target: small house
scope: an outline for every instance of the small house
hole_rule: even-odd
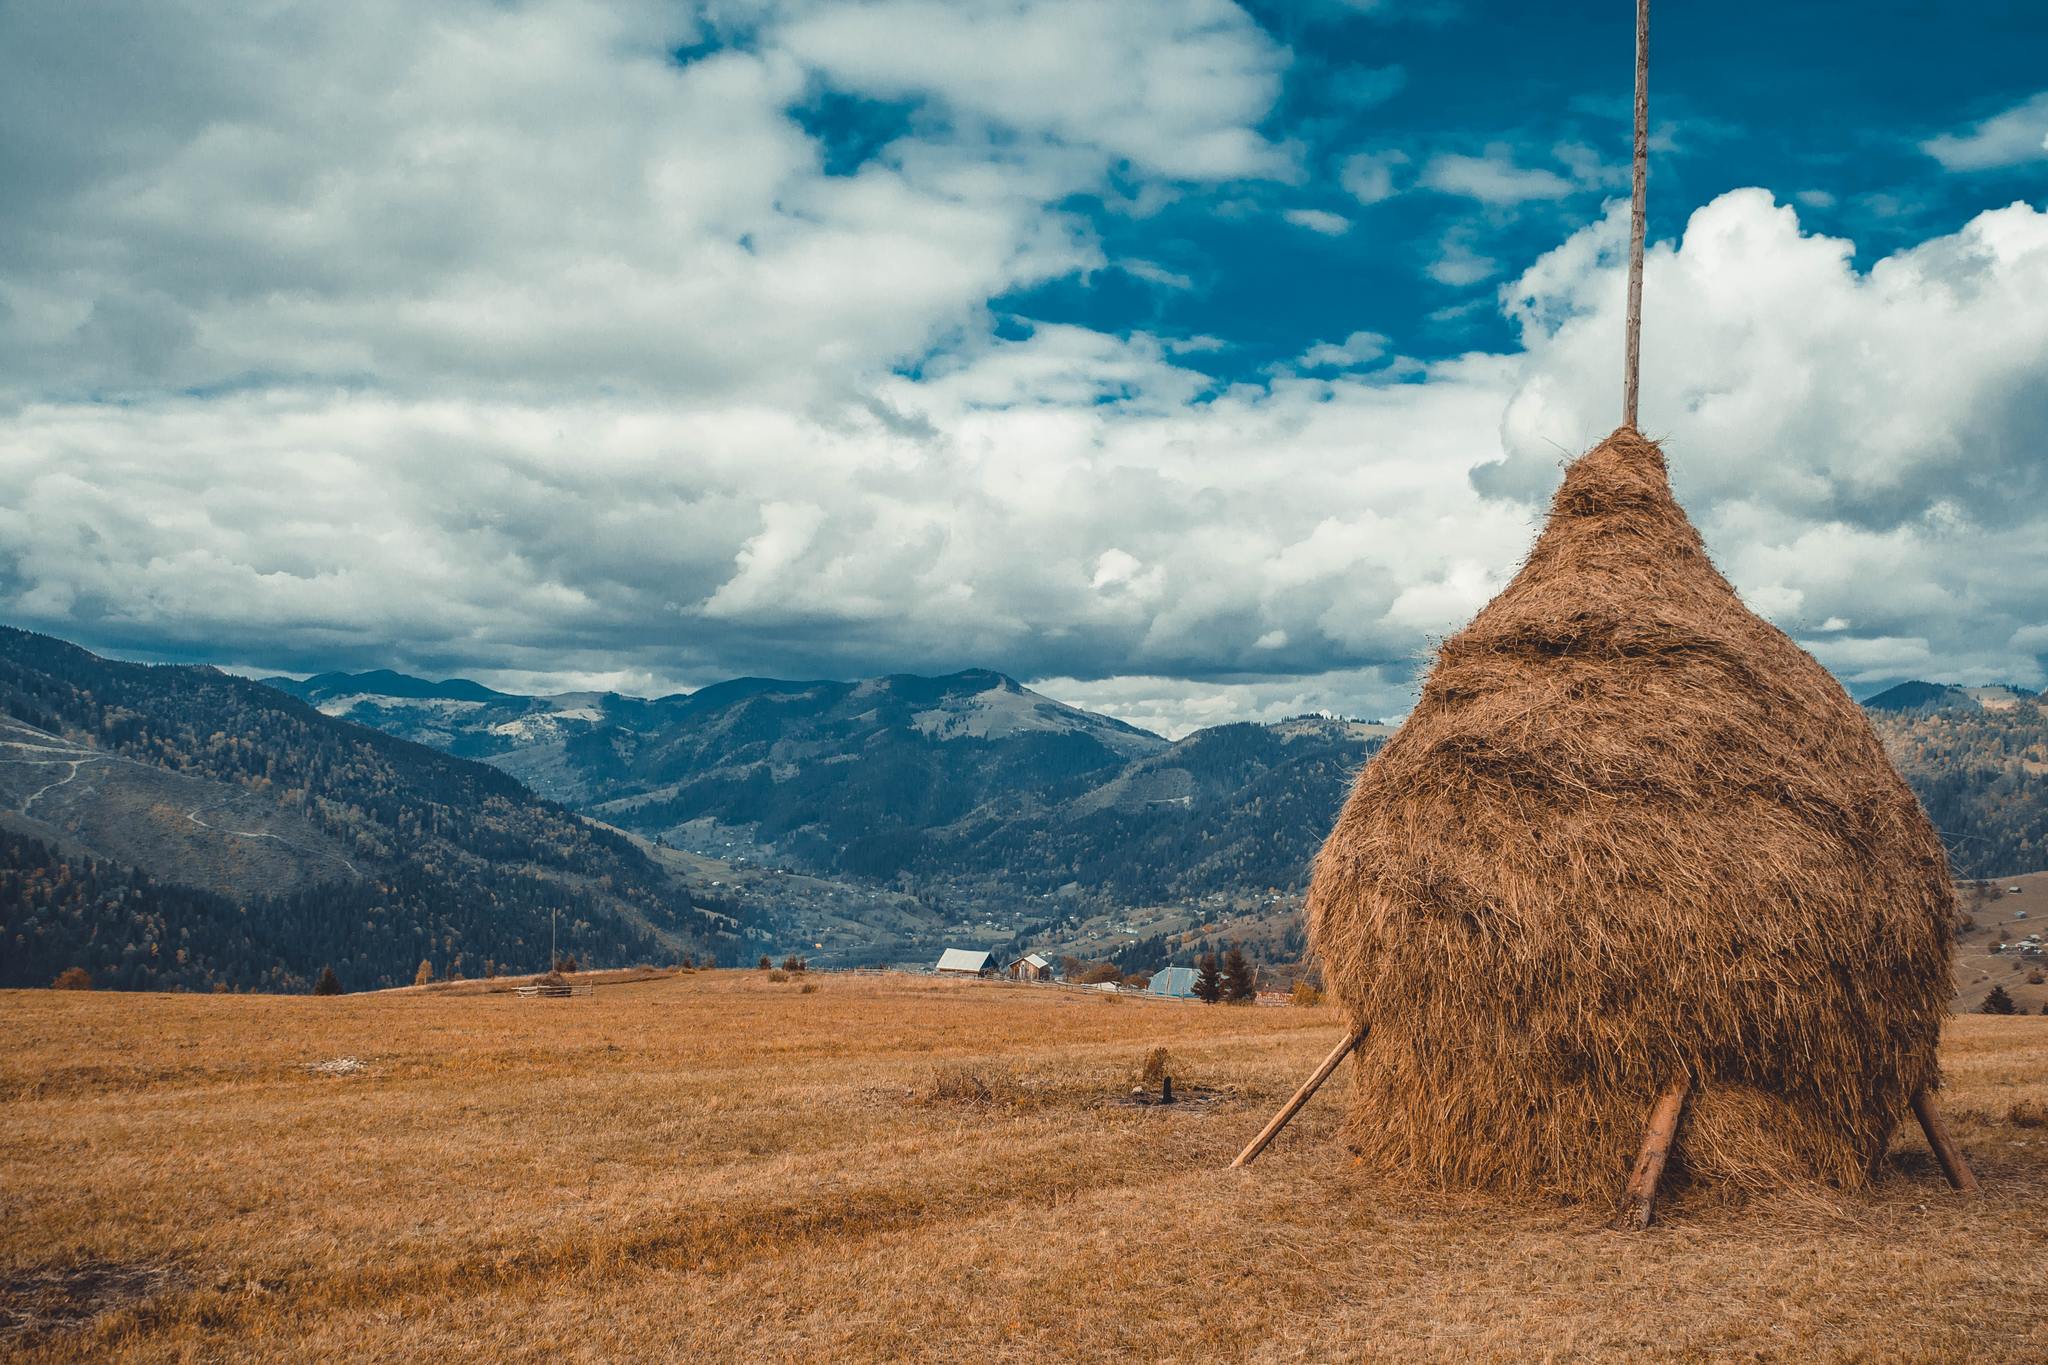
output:
[[[1166,967],[1152,976],[1148,989],[1152,994],[1182,998],[1192,998],[1198,973],[1193,967]]]
[[[935,969],[937,975],[977,977],[988,971],[990,955],[987,951],[981,951],[949,948],[943,951]]]
[[[1041,954],[1034,952],[1011,963],[1007,969],[1007,975],[1012,979],[1028,981],[1052,981],[1056,975],[1053,964]]]

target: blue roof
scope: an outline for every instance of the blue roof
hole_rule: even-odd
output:
[[[1194,967],[1167,967],[1153,975],[1148,988],[1152,993],[1173,996],[1191,996],[1198,975]]]

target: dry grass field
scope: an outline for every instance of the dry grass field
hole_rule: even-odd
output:
[[[1322,1012],[1107,999],[1055,989],[889,977],[795,977],[720,970],[610,986],[573,1001],[427,991],[327,999],[17,992],[0,995],[0,1354],[27,1359],[979,1359],[2043,1361],[2048,1352],[2048,1019],[1957,1017],[1949,1028],[1947,1109],[1986,1189],[1968,1201],[1943,1187],[1915,1133],[1899,1139],[1886,1180],[1871,1194],[1805,1191],[1737,1204],[1679,1201],[1643,1236],[1606,1231],[1601,1208],[1543,1207],[1377,1186],[1360,1178],[1335,1139],[1336,1091],[1320,1096],[1251,1172],[1226,1171],[1230,1156],[1339,1035]],[[1121,1104],[1150,1049],[1165,1045],[1189,1104]]]

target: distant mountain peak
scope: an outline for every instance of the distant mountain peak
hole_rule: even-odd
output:
[[[328,672],[302,680],[274,677],[261,680],[267,685],[315,703],[342,696],[368,696],[410,700],[452,700],[478,702],[509,700],[509,694],[501,693],[470,680],[458,678],[431,681],[385,668],[360,673]]]

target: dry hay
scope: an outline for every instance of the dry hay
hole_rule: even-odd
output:
[[[1441,651],[1412,716],[1361,775],[1315,865],[1309,929],[1335,1001],[1373,1032],[1358,1052],[1348,1133],[1364,1167],[1385,1174],[1579,1199],[1616,1194],[1656,1095],[1681,1074],[1695,1085],[1669,1178],[1750,1188],[1813,1178],[1846,1187],[1864,1184],[1915,1090],[1936,1080],[1935,1050],[1948,995],[1952,893],[1939,840],[1854,703],[1813,658],[1742,606],[1671,495],[1661,450],[1626,427],[1570,467],[1537,545],[1511,584]]]

